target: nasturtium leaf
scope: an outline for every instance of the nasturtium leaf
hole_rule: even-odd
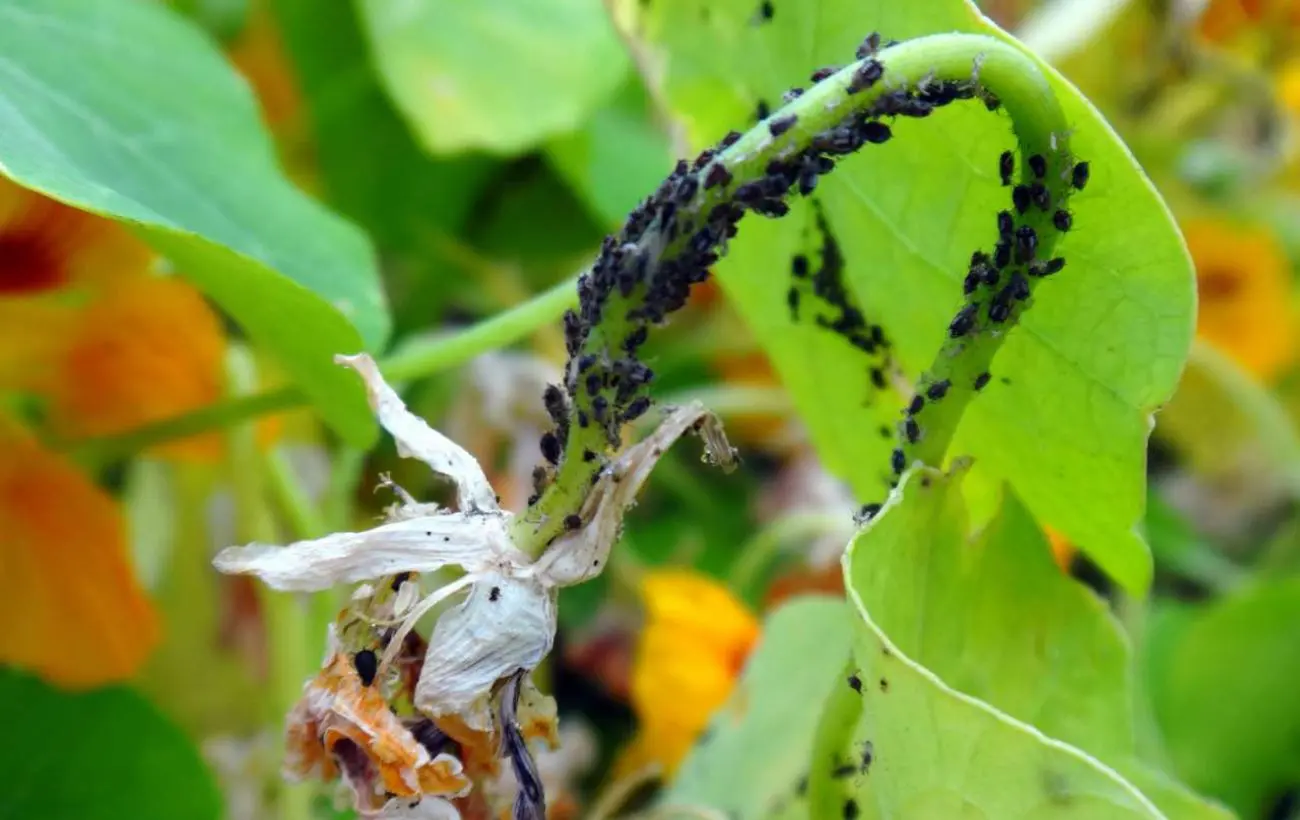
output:
[[[1243,588],[1203,608],[1182,607],[1153,621],[1151,640],[1156,650],[1148,653],[1147,670],[1156,715],[1170,757],[1179,775],[1197,788],[1223,799],[1246,817],[1262,817],[1287,789],[1300,781],[1300,702],[1293,687],[1300,674],[1300,578],[1290,578]]]
[[[545,148],[551,164],[602,222],[612,227],[620,226],[628,213],[655,188],[672,167],[672,156],[667,138],[653,121],[644,89],[637,78],[631,77],[615,96],[595,110],[579,129],[551,140]]]
[[[425,146],[434,153],[451,153],[476,148],[503,154],[520,154],[548,137],[580,127],[587,114],[617,89],[627,72],[628,58],[599,0],[409,0],[397,4],[386,0],[357,0],[377,66],[391,96]]]
[[[499,165],[487,157],[473,154],[442,159],[430,156],[417,143],[380,84],[361,31],[358,11],[352,3],[320,3],[315,0],[273,0],[271,7],[293,62],[308,112],[324,198],[333,208],[365,229],[395,273],[388,281],[397,332],[425,327],[443,304],[477,280],[462,275],[438,250],[439,237],[458,235],[477,199],[477,194]]]
[[[133,820],[214,820],[221,816],[221,798],[196,748],[181,732],[134,691],[121,686],[74,694],[57,690],[32,677],[0,667],[0,726],[4,726],[6,741],[0,748],[0,768],[4,770],[7,787],[0,794],[0,819],[13,820],[32,818],[76,818],[80,820],[113,820],[129,816]]]
[[[332,354],[380,346],[388,333],[388,318],[372,252],[363,235],[301,194],[281,175],[251,94],[206,37],[161,3],[94,0],[0,0],[0,172],[23,186],[82,209],[120,220],[133,228],[245,327],[251,336],[274,351],[331,424],[355,442],[365,443],[375,431],[360,383],[332,362]]]
[[[836,787],[853,789],[865,816],[907,816],[921,807],[949,809],[954,817],[978,807],[986,817],[1054,816],[1218,818],[1229,816],[1188,792],[1137,758],[1127,644],[1100,600],[1055,569],[1046,540],[1013,495],[983,534],[969,537],[960,484],[962,476],[924,469],[910,472],[883,512],[854,540],[845,556],[847,588],[863,619],[855,655],[862,691],[855,746],[871,740],[874,758],[870,771]]]
[[[850,651],[852,613],[842,602],[828,597],[811,596],[792,600],[771,614],[765,621],[761,639],[731,697],[716,714],[708,731],[683,763],[663,801],[666,805],[707,807],[737,818],[766,818],[798,796],[798,783],[806,777],[818,717],[832,687],[844,683],[841,675]]]
[[[1057,246],[1068,267],[1034,293],[1036,302],[995,359],[993,381],[973,403],[953,446],[1014,487],[1037,519],[1061,532],[1130,590],[1144,591],[1151,577],[1150,555],[1134,529],[1144,506],[1145,447],[1152,411],[1171,394],[1192,337],[1194,284],[1189,258],[1167,210],[1120,140],[1090,104],[1050,67],[1042,66],[1070,122],[1073,151],[1092,165],[1092,182],[1071,200],[1075,227]],[[869,319],[882,323],[906,375],[914,379],[933,357],[962,299],[961,284],[971,252],[990,249],[996,238],[995,214],[1011,201],[998,179],[998,154],[1014,145],[1007,116],[974,103],[946,108],[923,120],[895,122],[890,143],[867,147],[818,184],[817,196],[847,261],[847,277]],[[823,0],[801,3],[773,0],[766,16],[754,0],[617,0],[615,19],[637,46],[648,81],[681,125],[691,148],[698,148],[752,122],[759,101],[775,109],[790,86],[805,86],[815,68],[846,63],[868,31],[899,39],[939,32],[975,32],[1014,42],[963,0]],[[809,243],[808,219],[799,210],[771,225],[748,219],[717,272],[727,292],[770,353],[829,468],[850,482],[863,502],[881,499],[891,443],[875,436],[879,414],[897,405],[882,399],[863,407],[869,389],[858,353],[837,339],[812,341],[816,327],[793,326],[786,301],[791,255]]]

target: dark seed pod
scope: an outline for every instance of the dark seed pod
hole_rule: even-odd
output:
[[[999,173],[1002,186],[1011,186],[1015,167],[1014,156],[1011,151],[1005,151],[1000,155],[999,162]]]
[[[1072,186],[1077,190],[1083,191],[1089,179],[1090,174],[1089,163],[1086,161],[1075,164],[1072,170]]]
[[[1040,180],[1044,178],[1046,174],[1046,160],[1042,155],[1034,154],[1029,157],[1027,162],[1035,178]]]
[[[1064,232],[1069,231],[1072,226],[1072,218],[1070,212],[1063,210],[1056,210],[1053,216],[1053,223],[1057,230]]]
[[[948,379],[943,379],[929,385],[926,390],[926,396],[932,401],[940,401],[947,393],[951,383]]]

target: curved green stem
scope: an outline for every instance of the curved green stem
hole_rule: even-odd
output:
[[[584,389],[583,359],[608,369],[644,332],[647,322],[637,314],[637,306],[645,303],[655,279],[667,266],[690,258],[696,227],[712,222],[719,207],[741,204],[738,188],[765,179],[773,163],[794,162],[813,146],[815,138],[864,118],[878,118],[882,101],[900,91],[909,92],[943,81],[972,84],[996,97],[1009,115],[1019,141],[1024,181],[1031,181],[1027,157],[1043,156],[1052,206],[1046,213],[1031,208],[1018,224],[1032,227],[1038,236],[1038,258],[1047,258],[1055,241],[1051,211],[1065,206],[1073,161],[1068,152],[1068,123],[1053,91],[1034,61],[1017,47],[984,35],[940,34],[900,43],[848,66],[815,85],[689,174],[680,171],[659,192],[662,217],[666,186],[693,175],[699,191],[673,210],[674,218],[660,219],[635,235],[627,226],[620,240],[606,243],[605,257],[621,254],[620,263],[629,267],[628,259],[650,259],[649,272],[624,295],[617,288],[604,297],[583,301],[584,315],[570,320],[591,324],[578,349],[571,352],[567,394],[573,405],[562,458],[554,481],[527,513],[515,519],[515,544],[530,554],[538,554],[564,529],[566,517],[578,511],[595,475],[602,467],[602,456],[620,445],[619,419],[638,393],[616,392],[608,379],[599,390]],[[921,386],[947,381],[946,400],[929,403],[911,418],[924,434],[905,437],[900,458],[939,464],[974,390],[976,378],[985,371],[1021,308],[1013,305],[1010,315],[992,327],[992,321],[974,321],[979,330],[945,342]],[[855,75],[873,60],[883,66],[883,78],[864,88],[854,86]],[[718,175],[718,165],[730,182],[708,186],[709,174]],[[792,119],[794,124],[775,136],[771,123]],[[973,315],[989,307],[969,301]],[[612,413],[612,423],[594,423]],[[970,300],[990,297],[977,291]]]

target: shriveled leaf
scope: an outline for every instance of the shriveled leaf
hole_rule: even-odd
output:
[[[359,0],[359,6],[377,64],[387,89],[424,145],[434,153],[452,153],[476,148],[506,154],[521,153],[547,137],[578,128],[587,114],[616,89],[627,72],[628,60],[599,0],[484,0],[468,3],[457,0],[411,0],[399,4],[383,0]]]
[[[359,384],[331,364],[332,353],[382,345],[388,331],[388,317],[371,249],[361,234],[302,195],[280,173],[250,92],[207,39],[161,3],[88,0],[2,0],[0,10],[0,172],[29,189],[128,224],[241,323],[255,339],[273,349],[330,423],[358,444],[371,440],[374,430]]]
[[[21,820],[28,818],[77,818],[81,820],[114,820],[127,816],[137,820],[215,819],[221,816],[221,799],[209,773],[190,740],[136,693],[121,686],[80,694],[62,692],[12,670],[0,669],[0,722],[9,741],[0,748],[0,763],[10,787],[0,792],[0,819]],[[35,754],[32,743],[42,744]]]
[[[833,685],[843,684],[840,677],[850,650],[852,612],[840,601],[829,598],[809,597],[792,600],[773,613],[764,623],[762,637],[728,703],[719,710],[706,734],[685,760],[663,802],[667,806],[701,806],[715,809],[737,818],[764,818],[797,801],[800,781],[806,777],[818,717]]]
[[[1300,776],[1300,701],[1294,695],[1293,683],[1300,675],[1300,579],[1292,578],[1244,588],[1199,611],[1184,609],[1153,622],[1156,629],[1152,637],[1156,651],[1149,652],[1148,669],[1156,715],[1170,755],[1180,775],[1194,786],[1227,801],[1245,817],[1260,817]]]
[[[1162,202],[1111,129],[1082,96],[1050,68],[1043,66],[1071,123],[1073,151],[1092,164],[1092,182],[1071,201],[1075,227],[1057,247],[1068,267],[1035,293],[1035,304],[994,361],[994,380],[973,403],[954,446],[1012,485],[1038,519],[1064,533],[1126,587],[1142,591],[1151,580],[1150,556],[1133,527],[1141,518],[1144,499],[1144,447],[1151,413],[1173,390],[1192,336],[1194,283],[1185,248]],[[1014,145],[1007,120],[975,103],[942,110],[925,120],[896,122],[890,143],[866,148],[818,185],[829,228],[847,258],[847,274],[869,319],[882,323],[908,376],[914,377],[929,363],[962,299],[961,283],[971,251],[990,248],[996,238],[995,213],[1010,202],[997,177],[998,154]],[[873,29],[895,39],[955,30],[1007,38],[964,0],[927,0],[905,3],[870,0],[773,1],[769,20],[752,0],[617,0],[615,17],[639,50],[638,64],[683,128],[695,149],[752,120],[760,99],[774,110],[787,87],[805,85],[814,69],[851,60],[856,45]],[[892,442],[873,434],[898,405],[895,398],[872,400],[861,354],[813,326],[793,326],[786,300],[791,255],[817,250],[804,209],[774,224],[744,224],[728,259],[717,268],[722,283],[773,359],[829,468],[850,481],[863,501],[880,500]]]

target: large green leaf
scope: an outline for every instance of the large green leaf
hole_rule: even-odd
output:
[[[248,89],[223,61],[211,42],[161,3],[105,0],[1,0],[0,17],[0,171],[22,185],[79,208],[109,216],[130,225],[280,358],[334,426],[357,442],[367,442],[374,429],[359,382],[332,363],[332,354],[380,346],[388,333],[388,319],[371,248],[361,234],[302,195],[280,173]]]
[[[116,820],[127,817],[137,820],[202,820],[221,817],[221,799],[207,769],[189,740],[135,692],[120,686],[73,695],[50,688],[38,680],[11,670],[0,669],[0,726],[4,727],[6,742],[0,746],[0,767],[5,773],[6,788],[0,791],[0,818],[7,820],[74,820]]]
[[[912,478],[891,517],[860,536],[851,549],[850,582],[879,627],[902,652],[950,686],[1083,751],[1108,764],[1138,786],[1171,817],[1218,817],[1224,814],[1199,801],[1138,760],[1130,652],[1125,636],[1100,599],[1057,569],[1045,538],[1014,495],[1005,497],[1000,513],[976,539],[968,538],[959,479],[926,472]]]
[[[728,817],[747,818],[767,817],[796,794],[799,781],[807,776],[817,718],[832,686],[843,684],[840,675],[851,648],[851,612],[842,602],[822,596],[795,599],[772,614],[764,623],[763,636],[733,694],[715,716],[703,739],[686,759],[664,801],[667,805],[706,806],[723,811]]]
[[[598,0],[409,0],[397,4],[388,0],[357,0],[379,69],[390,93],[425,146],[434,153],[451,153],[477,147],[499,153],[521,153],[547,137],[576,129],[588,113],[621,84],[629,62]]]
[[[1226,800],[1246,817],[1263,817],[1269,805],[1300,780],[1300,698],[1295,697],[1295,683],[1300,673],[1300,577],[1244,588],[1199,611],[1184,609],[1163,616],[1153,622],[1155,651],[1150,652],[1147,664],[1156,714],[1170,755],[1180,775],[1197,788]]]
[[[486,181],[498,164],[480,155],[441,159],[429,156],[417,143],[387,97],[369,60],[356,8],[349,2],[320,3],[315,0],[273,0],[272,7],[291,56],[312,123],[312,136],[326,200],[341,213],[363,227],[372,236],[385,260],[395,263],[389,286],[398,331],[425,328],[438,309],[459,290],[474,286],[475,280],[458,275],[438,251],[441,237],[458,234]]]
[[[995,379],[972,404],[954,446],[1012,485],[1038,519],[1062,532],[1131,590],[1145,589],[1151,574],[1149,554],[1133,527],[1141,518],[1144,500],[1144,447],[1152,410],[1171,394],[1192,337],[1194,282],[1185,249],[1164,205],[1118,138],[1086,100],[1052,69],[1043,66],[1072,126],[1072,148],[1092,165],[1093,180],[1072,202],[1076,225],[1057,248],[1068,261],[1066,271],[1036,291],[1035,304],[995,359]],[[847,274],[867,315],[884,326],[907,376],[914,378],[929,363],[962,299],[961,282],[970,254],[996,240],[994,213],[1008,205],[1007,191],[998,184],[997,157],[1014,144],[1006,118],[973,104],[945,109],[926,120],[895,122],[895,139],[847,160],[817,188],[827,220],[847,260]],[[775,109],[785,88],[805,84],[814,68],[847,62],[867,31],[902,38],[943,31],[976,32],[1010,40],[963,0],[822,0],[798,4],[776,0],[766,21],[752,0],[619,0],[615,5],[619,26],[638,44],[648,80],[680,122],[691,145],[697,148],[751,121],[759,99]],[[814,327],[792,325],[786,301],[790,257],[809,250],[807,208],[777,223],[745,225],[718,273],[727,292],[766,346],[829,468],[852,483],[863,502],[880,499],[891,443],[874,435],[882,415],[893,416],[896,398],[868,403],[863,364],[849,346]]]

